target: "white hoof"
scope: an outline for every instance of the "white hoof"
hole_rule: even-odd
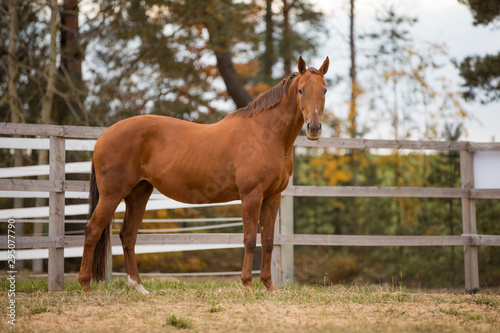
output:
[[[129,275],[127,275],[127,279],[128,285],[130,289],[134,290],[143,295],[146,295],[150,293],[139,283],[131,279]]]

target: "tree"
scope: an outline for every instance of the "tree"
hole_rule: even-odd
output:
[[[254,20],[256,16],[255,7],[251,4],[222,0],[181,2],[177,1],[154,1],[132,2],[118,0],[111,3],[101,0],[99,13],[90,23],[91,28],[85,33],[91,45],[87,48],[94,50],[88,57],[98,60],[91,64],[92,76],[89,86],[90,95],[99,97],[89,99],[92,111],[96,119],[105,119],[110,107],[114,118],[122,118],[142,113],[157,113],[196,121],[211,122],[221,119],[222,113],[212,104],[213,100],[232,98],[237,106],[246,105],[251,99],[237,70],[239,65],[232,63],[236,47],[239,54],[255,45]],[[212,84],[220,76],[225,83],[227,90],[221,91]]]
[[[350,57],[350,68],[349,72],[350,84],[351,88],[349,108],[348,123],[348,130],[350,138],[354,138],[358,136],[357,121],[357,99],[360,92],[359,90],[357,78],[356,53],[356,48],[355,43],[356,39],[355,30],[355,0],[350,0],[349,13],[349,35]]]
[[[64,0],[63,4],[60,10],[60,62],[58,70],[58,80],[57,84],[58,96],[54,104],[54,116],[57,123],[62,124],[68,123],[85,125],[89,124],[90,120],[83,104],[86,96],[85,85],[82,79],[82,62],[84,58],[84,48],[81,42],[80,31],[78,16],[79,13],[78,0]]]
[[[470,114],[463,108],[461,96],[450,88],[451,84],[447,79],[441,76],[436,77],[438,71],[444,63],[449,62],[445,45],[434,43],[416,43],[412,38],[410,28],[418,19],[399,14],[394,7],[387,7],[377,18],[379,29],[362,37],[369,40],[374,47],[366,53],[367,61],[367,66],[370,70],[365,80],[367,87],[365,94],[368,99],[373,121],[380,125],[383,121],[390,125],[392,132],[392,138],[399,139],[417,138],[422,139],[435,139],[439,137],[439,129],[443,126],[445,121],[452,119],[458,123],[462,123]]]
[[[317,36],[313,32],[315,31],[319,33],[327,33],[324,27],[323,18],[323,13],[315,9],[309,1],[301,0],[283,0],[282,5],[281,14],[282,20],[280,25],[281,29],[281,36],[278,41],[279,45],[279,50],[283,63],[283,68],[284,76],[292,72],[292,63],[301,55],[305,52],[310,52],[314,54],[318,45]],[[299,29],[300,25],[307,27],[309,29]]]
[[[17,33],[17,39],[15,49],[15,57],[10,59],[16,62],[17,76],[12,83],[17,93],[17,106],[19,112],[15,112],[24,123],[38,123],[40,118],[41,103],[45,91],[47,74],[48,50],[48,22],[49,17],[46,4],[35,1],[17,1],[18,29],[12,33]],[[7,65],[9,61],[7,56],[9,44],[0,44],[0,96],[7,96],[9,76]],[[0,0],[0,9],[7,19],[0,20],[0,40],[9,40],[9,34],[13,32],[9,27],[10,21],[8,13],[8,0]],[[3,97],[0,101],[0,121],[11,121],[10,103]]]
[[[466,57],[459,65],[460,76],[466,81],[463,84],[464,89],[463,94],[464,98],[470,100],[478,99],[483,103],[498,101],[500,100],[500,52],[496,55],[487,55],[483,57],[475,56]]]
[[[359,83],[357,79],[357,67],[356,60],[357,52],[355,42],[357,38],[355,31],[355,0],[350,0],[349,5],[349,32],[350,66],[349,72],[350,84],[350,94],[347,130],[351,138],[355,138],[361,134],[358,128],[357,119],[357,104],[360,91]],[[350,154],[351,156],[351,162],[353,170],[352,175],[352,184],[355,186],[359,185],[358,172],[360,163],[359,159],[363,157],[358,150],[351,150]]]
[[[467,5],[470,9],[472,13],[474,20],[473,25],[487,25],[496,21],[500,19],[500,0],[457,0],[461,3]]]
[[[272,5],[274,0],[266,0],[265,13],[265,31],[264,50],[262,54],[261,59],[262,64],[261,69],[263,76],[264,81],[269,85],[273,84],[272,74],[272,70],[276,60],[275,50],[274,43],[274,35],[273,37],[275,23],[274,22]]]
[[[57,29],[58,23],[57,16],[59,13],[59,8],[56,0],[52,0],[50,7],[51,12],[49,25],[50,37],[48,62],[47,83],[41,104],[40,121],[43,124],[50,124],[54,121],[52,120],[53,102],[56,88],[57,78]],[[47,165],[49,161],[48,158],[48,150],[40,150],[38,153],[38,165]],[[43,271],[43,260],[38,260],[33,262],[32,270],[39,272]],[[43,231],[43,224],[34,224],[34,235],[41,235]],[[38,207],[47,205],[47,200],[44,198],[37,198],[35,204]],[[45,180],[46,176],[38,176],[38,180]]]
[[[7,101],[9,106],[11,122],[15,123],[24,122],[24,121],[20,108],[19,97],[16,82],[18,75],[18,70],[19,64],[17,59],[18,37],[18,0],[10,0],[8,4],[9,22],[9,42],[7,52],[8,74],[8,80]],[[13,167],[18,167],[23,165],[23,156],[21,150],[15,149],[12,164]],[[24,205],[24,198],[14,198],[14,208],[22,208]],[[23,224],[17,224],[17,233],[19,236],[23,236]],[[24,266],[20,262],[16,267],[20,269]]]
[[[465,58],[458,66],[461,76],[465,81],[462,86],[465,88],[463,94],[466,99],[472,100],[476,99],[484,103],[500,101],[500,52],[495,55],[487,55],[483,57],[477,56],[470,56]],[[470,9],[474,19],[473,25],[490,25],[500,20],[500,0],[459,0],[460,3],[467,5]]]
[[[250,14],[253,9],[231,2],[225,3],[217,0],[215,1],[203,1],[203,15],[200,16],[202,24],[205,26],[210,36],[209,40],[217,60],[217,66],[226,86],[227,91],[235,103],[237,108],[244,107],[253,100],[249,93],[245,89],[236,71],[232,60],[231,47],[235,45],[237,39],[243,36],[240,24],[251,31],[251,27],[248,23],[248,17],[240,16],[240,12]],[[195,7],[200,7],[199,4]]]

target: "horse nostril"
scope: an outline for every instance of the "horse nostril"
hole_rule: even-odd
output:
[[[310,123],[307,123],[307,130],[310,131],[311,130]]]
[[[321,130],[322,126],[321,122],[320,124],[319,122],[319,130]]]

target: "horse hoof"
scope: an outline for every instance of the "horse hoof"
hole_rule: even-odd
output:
[[[127,280],[129,288],[136,291],[137,292],[142,295],[148,295],[149,293],[142,285],[140,282],[137,282],[130,278],[130,276],[127,276]]]
[[[254,291],[255,291],[255,290],[252,284],[244,284],[244,286],[246,290],[246,292],[250,292],[250,293]]]
[[[94,292],[89,288],[85,288],[83,289],[82,290],[82,294],[80,295],[84,296],[88,294],[90,294]]]

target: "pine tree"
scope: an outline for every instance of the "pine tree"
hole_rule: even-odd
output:
[[[478,100],[485,103],[500,101],[500,51],[499,53],[485,56],[470,56],[465,58],[458,66],[460,71],[460,75],[464,80],[463,86],[464,88],[463,94],[466,99],[473,100]],[[495,24],[500,20],[500,0],[459,0],[459,2],[467,5],[470,9],[474,19],[473,25],[481,25],[485,26],[492,25],[497,28],[499,27]]]

